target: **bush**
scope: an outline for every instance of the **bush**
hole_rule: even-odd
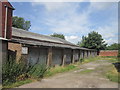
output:
[[[84,60],[82,57],[80,60],[81,63],[85,61]]]
[[[29,74],[31,78],[37,78],[35,79],[43,78],[44,75],[47,70],[47,66],[43,64],[38,64],[34,65],[28,73]]]
[[[45,71],[47,70],[46,65],[42,65],[38,64],[34,65],[30,66],[32,65],[26,65],[24,62],[24,60],[18,60],[21,62],[16,63],[16,60],[15,60],[11,58],[5,62],[2,68],[2,78],[3,86],[10,85],[13,83],[16,83],[14,82],[24,80],[31,77],[34,78],[43,78]]]
[[[3,66],[2,69],[2,78],[3,86],[7,84],[10,84],[16,82],[16,78],[21,75],[25,73],[26,73],[27,69],[27,67],[24,63],[20,62],[21,63],[16,63],[15,61],[10,59],[11,60],[6,61]]]

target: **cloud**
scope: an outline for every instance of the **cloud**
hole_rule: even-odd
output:
[[[118,43],[118,39],[114,39],[110,38],[109,39],[105,39],[106,43],[108,43],[108,45],[110,45],[114,43]]]
[[[105,4],[105,2],[101,4],[101,3],[96,2],[92,2],[90,5],[90,7],[92,10],[96,10],[94,9],[99,10],[104,10],[109,8],[109,6],[110,8],[113,3],[114,2],[106,2]]]
[[[33,1],[32,6],[36,6],[40,5],[44,6],[46,10],[50,12],[53,11],[59,10],[65,7],[67,4],[63,3],[58,3],[46,2],[34,2]]]
[[[8,0],[11,2],[119,2],[119,0]]]
[[[44,21],[45,24],[51,28],[49,28],[52,32],[63,33],[68,34],[73,33],[71,34],[76,33],[84,33],[83,30],[86,31],[84,30],[88,31],[89,30],[85,27],[89,26],[88,19],[88,15],[87,17],[88,13],[86,12],[85,12],[81,14],[77,12],[77,9],[80,9],[80,7],[79,3],[61,3],[58,5],[57,6],[58,3],[53,3],[53,5],[56,4],[55,6],[51,6],[51,2],[49,6],[49,4],[46,5],[45,3],[44,6],[46,9],[47,15]],[[57,11],[55,12],[53,14],[53,11]],[[49,10],[48,7],[50,7],[51,7]]]
[[[95,31],[99,32],[108,43],[112,43],[113,38],[117,37],[114,35],[116,34],[118,29],[117,28],[116,29],[117,25],[116,21],[110,18],[111,19],[111,23],[103,26],[97,26],[97,29],[91,29],[90,27],[94,26],[94,23],[91,23],[90,19],[89,21],[90,14],[96,11],[106,10],[111,7],[113,3],[102,3],[92,2],[94,3],[90,3],[90,4],[86,10],[82,12],[81,11],[82,8],[81,8],[79,3],[36,3],[38,4],[34,3],[34,5],[32,2],[33,7],[37,5],[41,5],[45,8],[46,14],[46,16],[44,20],[43,21],[44,24],[48,27],[50,31],[58,33],[62,33],[66,35],[66,39],[71,42],[76,43],[79,41],[81,36],[86,35],[90,32],[94,30]],[[81,10],[79,11],[79,12],[76,10]],[[75,36],[78,35],[79,33],[79,36]],[[116,39],[115,41],[117,41]]]
[[[75,44],[77,44],[79,40],[80,42],[81,38],[82,37],[76,36],[72,36],[74,35],[70,36],[65,36],[65,38],[66,40],[74,43]]]
[[[36,21],[36,25],[31,27],[33,32],[42,32],[42,33],[46,31],[46,34],[48,30],[52,32],[49,33],[55,33],[53,32],[60,33],[61,33],[65,35],[66,40],[70,41],[71,42],[76,43],[82,39],[80,38],[84,35],[86,35],[90,32],[94,30],[95,31],[99,32],[108,43],[113,43],[113,41],[117,41],[116,38],[117,37],[116,34],[118,29],[115,27],[117,27],[116,20],[112,19],[115,18],[116,18],[116,16],[112,17],[111,18],[109,14],[108,16],[111,19],[109,24],[104,22],[103,21],[104,25],[100,26],[97,26],[96,23],[101,23],[99,22],[91,22],[90,17],[91,17],[91,13],[96,13],[96,11],[100,12],[106,10],[107,12],[112,5],[112,3],[102,3],[90,2],[88,5],[88,6],[81,7],[81,3],[77,3],[59,2],[61,3],[55,2],[39,2],[36,0],[32,0],[36,2],[31,2],[33,9],[36,13],[37,15],[32,17],[34,21],[34,25]],[[38,9],[41,8],[43,9]],[[108,19],[107,17],[106,20]],[[92,17],[94,17],[93,15]],[[43,11],[40,11],[41,10]],[[114,11],[113,12],[114,14]],[[103,14],[104,16],[104,13]],[[102,20],[101,21],[102,23]],[[92,27],[94,28],[91,28]]]

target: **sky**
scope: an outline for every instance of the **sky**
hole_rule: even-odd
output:
[[[67,40],[73,43],[77,44],[78,41],[81,41],[81,39],[83,35],[85,36],[89,33],[93,31],[95,31],[102,35],[103,39],[108,43],[108,45],[119,42],[118,41],[118,3],[116,2],[11,2],[11,3],[15,9],[13,15],[16,16],[22,17],[26,20],[32,21],[31,22],[31,27],[29,31],[37,33],[46,35],[50,35],[54,33],[57,33],[64,34],[66,39]]]

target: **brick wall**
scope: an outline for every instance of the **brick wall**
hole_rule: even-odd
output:
[[[2,37],[2,11],[1,13],[2,9],[2,4],[0,0],[0,37]]]
[[[20,59],[22,51],[22,45],[17,43],[13,43],[9,42],[8,45],[8,50],[9,50],[16,53],[16,57],[17,61]]]
[[[117,56],[118,54],[118,50],[102,50],[101,52],[100,50],[99,56]]]
[[[0,1],[0,7],[1,9],[0,9],[0,13],[2,13],[1,15],[2,15],[2,18],[0,18],[0,21],[2,21],[2,25],[1,25],[2,26],[0,30],[1,30],[1,33],[2,35],[0,35],[1,36],[4,38],[5,36],[4,35],[5,35],[5,20],[6,20],[5,16],[6,17],[6,8],[5,5],[10,8],[8,8],[8,14],[7,14],[7,26],[6,27],[7,27],[6,36],[7,39],[10,39],[12,36],[11,36],[11,33],[12,33],[12,11],[13,9],[12,8],[13,8],[12,5],[9,2],[7,2],[7,0],[5,2]],[[1,23],[1,22],[0,23]]]

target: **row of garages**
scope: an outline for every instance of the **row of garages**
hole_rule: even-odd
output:
[[[27,58],[28,63],[33,64],[33,65],[37,63],[45,64],[54,66],[57,65],[63,65],[72,63],[77,62],[84,58],[93,57],[97,55],[97,53],[98,52],[89,50],[75,49],[66,49],[68,48],[64,49],[62,48],[48,47],[29,47],[28,50],[28,54],[26,58]]]

